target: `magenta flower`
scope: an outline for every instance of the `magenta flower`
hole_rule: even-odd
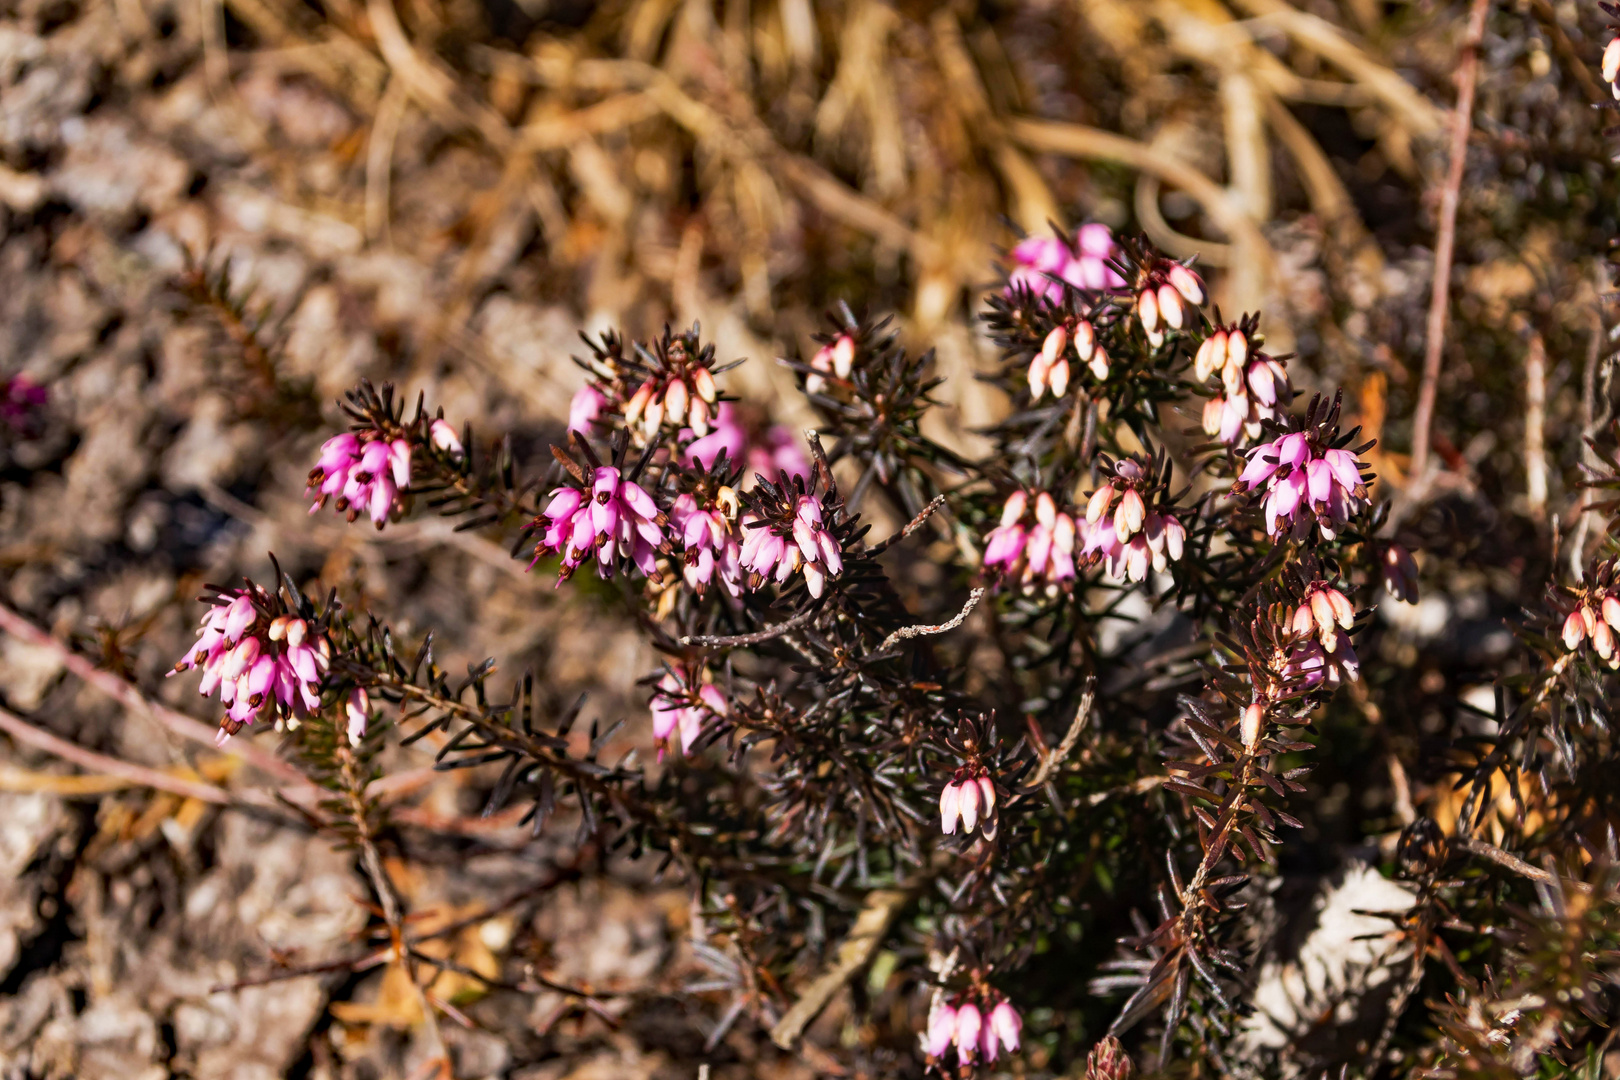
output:
[[[701,596],[717,574],[725,590],[734,598],[741,596],[744,580],[740,558],[741,548],[735,524],[739,509],[736,493],[728,487],[722,487],[710,509],[701,508],[693,494],[682,494],[672,504],[669,517],[684,549],[683,574],[687,584]]]
[[[827,579],[841,573],[843,564],[841,546],[825,525],[822,505],[814,494],[799,494],[793,504],[791,524],[774,526],[753,512],[744,516],[742,525],[749,530],[740,550],[742,565],[763,580],[773,578],[779,585],[784,584],[795,571],[803,570],[810,595],[818,598],[823,594]]]
[[[981,1031],[980,1040],[980,1050],[986,1063],[995,1062],[1001,1048],[1012,1054],[1019,1049],[1022,1022],[1017,1010],[1004,999],[993,1007]]]
[[[319,460],[309,474],[306,498],[312,491],[317,495],[309,513],[316,513],[335,495],[335,508],[353,521],[365,512],[379,530],[392,514],[402,509],[398,495],[410,485],[411,444],[404,438],[385,439],[379,436],[365,440],[361,434],[345,433],[327,440],[322,446]]]
[[[1059,511],[1052,496],[1046,492],[1038,492],[1033,499],[1033,521],[1030,520],[1030,496],[1022,490],[1011,493],[1004,504],[1000,525],[987,536],[983,564],[986,573],[1006,581],[1017,580],[1028,589],[1038,582],[1050,587],[1057,587],[1075,578],[1074,556],[1077,527],[1073,515]]]
[[[1007,295],[1022,288],[1038,296],[1044,296],[1054,304],[1061,302],[1065,283],[1076,288],[1095,290],[1109,290],[1123,288],[1125,283],[1107,262],[1117,250],[1108,227],[1097,222],[1081,226],[1076,237],[1078,252],[1060,237],[1030,237],[1019,243],[1010,254],[1015,265],[1008,278]]]
[[[589,490],[565,486],[552,491],[548,505],[533,526],[544,531],[530,566],[547,552],[559,552],[563,557],[557,584],[567,579],[587,557],[595,557],[600,578],[611,578],[622,559],[631,561],[644,575],[655,571],[655,553],[666,544],[664,529],[667,520],[654,501],[638,484],[622,478],[619,468],[600,465],[593,470]]]
[[[608,399],[595,385],[587,384],[580,387],[573,396],[570,403],[568,430],[586,436],[593,435],[595,422],[608,403]]]
[[[1305,431],[1286,434],[1253,449],[1238,482],[1239,488],[1253,491],[1265,487],[1264,507],[1267,533],[1277,538],[1289,528],[1302,529],[1313,515],[1325,538],[1331,539],[1352,514],[1367,504],[1367,493],[1359,472],[1360,466],[1355,454],[1345,449],[1324,449]]]
[[[311,628],[305,620],[287,615],[266,619],[246,591],[227,594],[204,616],[194,648],[171,669],[170,675],[198,667],[204,672],[198,689],[204,697],[217,693],[227,709],[217,739],[222,744],[245,725],[252,724],[264,707],[271,707],[280,720],[302,717],[320,707],[320,685],[332,658],[327,636]]]
[[[679,676],[674,671],[667,671],[660,680],[651,703],[654,735],[658,745],[658,757],[661,762],[671,734],[679,733],[681,754],[687,754],[709,720],[724,717],[729,711],[728,704],[721,690],[710,682]]]

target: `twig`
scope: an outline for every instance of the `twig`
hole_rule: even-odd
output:
[[[1456,847],[1470,854],[1482,857],[1530,880],[1550,884],[1558,881],[1557,875],[1529,864],[1511,853],[1482,840],[1470,837],[1460,837],[1454,841]],[[1584,882],[1574,881],[1575,886],[1584,890],[1591,888]]]
[[[1084,801],[1089,806],[1098,806],[1109,800],[1123,795],[1136,794],[1145,794],[1162,785],[1169,777],[1162,775],[1155,775],[1140,778],[1126,785],[1090,794]]]
[[[1426,336],[1426,351],[1419,395],[1414,416],[1410,475],[1415,486],[1425,486],[1432,420],[1443,353],[1460,188],[1464,174],[1478,71],[1478,55],[1491,0],[1473,0],[1466,38],[1458,68],[1459,93],[1453,117],[1448,173],[1441,200],[1439,225]]]
[[[47,752],[96,773],[119,778],[134,784],[217,805],[229,805],[234,801],[228,792],[209,784],[189,780],[158,770],[124,761],[86,749],[41,729],[0,707],[0,728],[18,741]]]
[[[780,636],[808,623],[821,610],[820,605],[813,605],[784,622],[762,630],[744,635],[720,636],[688,635],[681,638],[681,644],[690,646],[695,645],[710,647],[745,646],[757,644]]]
[[[918,529],[936,512],[945,504],[945,494],[938,495],[904,527],[867,551],[868,556],[875,557],[881,554],[894,544],[908,537]]]
[[[878,654],[886,653],[889,649],[900,641],[922,636],[935,635],[947,632],[961,625],[976,606],[986,591],[984,587],[977,587],[972,590],[964,608],[955,616],[945,623],[930,625],[914,625],[901,628],[890,634],[879,647]]]
[[[1057,748],[1043,757],[1035,775],[1028,784],[1028,789],[1035,790],[1044,785],[1053,770],[1065,760],[1089,722],[1095,699],[1096,677],[1092,675],[1088,677],[1079,706],[1066,734]]]
[[[885,935],[898,913],[912,895],[911,890],[873,890],[850,931],[840,946],[833,964],[813,981],[771,1030],[772,1041],[783,1050],[791,1049],[809,1023],[851,976],[865,964]]]

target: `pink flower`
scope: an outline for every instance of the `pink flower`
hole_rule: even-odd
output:
[[[718,571],[720,582],[732,597],[740,597],[744,582],[740,558],[741,550],[735,523],[738,512],[737,495],[728,487],[723,487],[716,498],[714,508],[701,509],[695,496],[689,493],[680,495],[672,505],[669,516],[684,549],[683,574],[688,585],[702,596]]]
[[[719,688],[710,683],[680,676],[668,670],[660,680],[651,703],[654,735],[658,743],[658,754],[661,761],[670,735],[679,732],[681,754],[687,754],[701,733],[705,722],[729,714],[728,703]]]
[[[594,470],[589,491],[567,486],[552,490],[549,503],[534,525],[545,530],[535,549],[535,561],[548,552],[559,552],[563,557],[557,584],[567,579],[588,556],[595,556],[599,577],[610,579],[622,559],[627,559],[646,575],[655,570],[655,554],[666,543],[664,524],[666,520],[651,497],[636,483],[622,479],[619,469],[603,465]]]
[[[827,376],[831,376],[841,381],[849,379],[856,357],[856,342],[850,334],[843,334],[830,343],[823,345],[812,357],[810,364],[813,371],[806,376],[805,391],[810,394],[823,393],[827,387]]]
[[[959,1063],[966,1064],[974,1060],[983,1024],[983,1018],[980,1009],[971,1001],[960,1006],[957,1011],[954,1043]]]
[[[929,1019],[925,1043],[926,1054],[931,1059],[940,1059],[951,1046],[955,1037],[957,1021],[957,1009],[942,1002],[933,1011]]]
[[[205,697],[218,692],[221,701],[228,709],[217,738],[221,744],[244,726],[253,723],[263,708],[270,706],[281,719],[301,717],[320,708],[320,685],[331,660],[330,645],[324,634],[311,629],[307,621],[286,614],[266,621],[249,593],[239,591],[226,596],[204,615],[194,648],[174,666],[169,675],[199,667],[203,673],[198,691]]]
[[[752,512],[744,516],[743,525],[748,531],[742,545],[741,558],[743,566],[763,579],[774,578],[779,585],[784,584],[793,573],[802,569],[810,595],[818,598],[823,594],[827,579],[842,573],[842,547],[825,525],[821,503],[815,495],[801,493],[793,503],[793,517],[790,525],[774,527]]]
[[[997,802],[996,789],[988,774],[975,777],[955,778],[944,786],[940,796],[941,828],[946,835],[954,835],[959,821],[964,835],[971,833],[983,821],[987,837],[993,833],[992,821]]]
[[[1310,519],[1301,511],[1309,511],[1326,538],[1331,539],[1352,514],[1366,504],[1367,496],[1355,454],[1343,449],[1319,449],[1305,432],[1292,432],[1251,450],[1248,463],[1238,480],[1239,489],[1254,490],[1267,488],[1263,503],[1268,534],[1276,538],[1289,528],[1301,528]]]
[[[1157,572],[1164,572],[1170,562],[1179,561],[1184,553],[1186,533],[1178,517],[1149,508],[1140,490],[1147,485],[1148,477],[1139,462],[1124,458],[1115,465],[1115,477],[1098,488],[1089,499],[1081,528],[1083,533],[1082,559],[1098,558],[1115,581],[1145,581],[1150,565]],[[1156,488],[1148,487],[1150,497]]]
[[[1281,668],[1281,674],[1286,681],[1294,684],[1297,692],[1308,692],[1324,685],[1330,689],[1336,689],[1346,681],[1353,682],[1359,680],[1359,662],[1347,634],[1338,638],[1334,650],[1327,650],[1314,638],[1292,648]]]
[[[607,397],[593,385],[587,384],[580,387],[573,396],[570,403],[568,430],[587,436],[593,434],[595,422],[608,402]]]
[[[712,428],[707,435],[696,439],[687,446],[686,462],[706,469],[711,468],[723,449],[728,463],[747,463],[742,483],[745,488],[751,486],[757,473],[773,479],[784,471],[791,477],[809,478],[811,471],[809,461],[790,430],[781,424],[770,427],[759,442],[752,441],[730,402],[723,402],[719,406]]]
[[[1077,529],[1074,516],[1058,511],[1053,497],[1047,492],[1036,493],[1033,500],[1033,521],[1029,521],[1030,495],[1022,490],[1011,493],[1004,504],[1000,525],[987,535],[983,565],[986,573],[1007,580],[1017,580],[1026,587],[1031,587],[1038,581],[1054,588],[1075,578],[1074,552]]]
[[[387,439],[375,437],[367,441],[356,433],[345,433],[328,440],[323,444],[318,462],[309,475],[306,496],[315,491],[316,500],[311,507],[312,514],[322,508],[330,497],[336,496],[335,507],[352,521],[365,512],[380,530],[393,512],[399,509],[399,493],[410,486],[411,444],[403,438]]]
[[[1059,237],[1030,237],[1020,242],[1010,253],[1015,266],[1008,278],[1007,296],[1021,288],[1056,303],[1061,302],[1065,283],[1077,288],[1093,290],[1121,289],[1125,283],[1106,261],[1117,251],[1112,236],[1106,225],[1092,223],[1081,227],[1077,235],[1077,252]]]
[[[992,1010],[981,1032],[980,1050],[986,1062],[994,1062],[999,1054],[998,1045],[1010,1053],[1016,1052],[1020,1047],[1021,1017],[1008,1000],[1001,1000]]]

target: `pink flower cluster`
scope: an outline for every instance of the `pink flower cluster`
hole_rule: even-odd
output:
[[[993,1063],[1003,1049],[1009,1053],[1016,1053],[1020,1047],[1022,1020],[1016,1009],[1003,997],[985,1013],[977,1003],[968,1001],[956,1006],[939,1003],[930,1016],[925,1039],[925,1049],[930,1062],[942,1062],[947,1052],[954,1048],[959,1065],[966,1066],[981,1058],[986,1063]]]
[[[1583,640],[1590,639],[1595,650],[1611,669],[1620,669],[1620,650],[1617,646],[1617,634],[1620,630],[1620,599],[1611,594],[1604,593],[1586,595],[1565,620],[1562,629],[1562,639],[1567,649],[1574,650],[1579,648]]]
[[[1262,433],[1262,420],[1276,420],[1280,407],[1288,404],[1293,394],[1291,383],[1281,362],[1252,349],[1242,329],[1215,330],[1201,345],[1195,357],[1194,369],[1197,380],[1201,383],[1217,373],[1221,376],[1223,393],[1211,398],[1203,408],[1202,425],[1205,433],[1229,445],[1235,445],[1242,435],[1255,440]]]
[[[329,640],[302,619],[286,614],[266,621],[248,593],[240,592],[205,613],[194,648],[174,666],[169,675],[198,667],[204,672],[198,689],[204,697],[217,692],[228,709],[217,738],[221,744],[244,726],[253,723],[262,709],[270,705],[280,717],[301,717],[320,707],[320,684],[331,662]]]
[[[1076,288],[1094,290],[1122,289],[1126,283],[1107,262],[1116,253],[1116,246],[1107,225],[1093,223],[1081,226],[1076,237],[1078,252],[1060,237],[1030,237],[1019,243],[1010,254],[1015,266],[1009,276],[1007,294],[1023,288],[1036,296],[1044,296],[1054,304],[1062,302],[1065,283]]]
[[[610,579],[622,559],[627,559],[646,575],[655,570],[655,554],[666,542],[664,527],[666,519],[649,494],[636,483],[623,478],[618,467],[601,466],[594,468],[588,490],[567,486],[552,490],[549,502],[536,524],[544,526],[543,538],[536,544],[535,561],[548,552],[559,552],[563,557],[557,584],[568,578],[587,557],[595,556],[599,577]]]
[[[328,440],[322,445],[320,458],[309,474],[306,495],[317,493],[310,514],[316,513],[335,495],[335,507],[352,521],[366,512],[376,527],[381,529],[399,505],[399,493],[410,486],[412,444],[402,436],[390,439],[370,433],[369,439],[355,433],[344,433]]]
[[[679,675],[673,671],[667,671],[658,683],[652,702],[653,729],[658,745],[658,757],[662,760],[669,738],[678,731],[682,755],[688,753],[708,720],[726,716],[730,709],[723,693],[712,683],[695,676]]]
[[[818,598],[823,594],[827,579],[842,573],[842,547],[825,525],[822,505],[814,494],[800,494],[795,501],[790,533],[780,533],[756,514],[744,515],[743,524],[749,531],[742,544],[741,564],[762,580],[773,578],[779,584],[784,584],[794,572],[803,571],[810,594]]]
[[[1205,302],[1206,295],[1202,280],[1197,274],[1178,263],[1165,261],[1147,274],[1136,292],[1135,310],[1139,321],[1151,345],[1156,348],[1163,344],[1166,330],[1180,330],[1188,323],[1186,305],[1199,308]]]
[[[1319,584],[1309,589],[1304,601],[1296,609],[1289,627],[1300,638],[1316,636],[1325,651],[1336,651],[1340,638],[1339,631],[1351,629],[1355,616],[1355,610],[1349,599],[1334,587]]]
[[[856,356],[856,345],[853,337],[844,333],[831,343],[822,346],[812,357],[810,362],[813,372],[806,377],[805,391],[811,395],[825,392],[829,375],[840,380],[847,380],[851,374]]]
[[[712,372],[707,367],[693,366],[684,374],[657,375],[646,380],[631,397],[624,407],[625,424],[633,431],[637,431],[645,442],[654,442],[666,421],[676,429],[688,427],[700,437],[709,433],[718,393]]]
[[[687,584],[701,596],[718,574],[721,584],[732,597],[740,597],[744,583],[736,521],[740,509],[736,493],[729,487],[722,487],[708,508],[701,507],[695,495],[688,493],[678,496],[670,508],[669,517],[684,547],[683,574]]]
[[[1088,365],[1093,376],[1099,383],[1107,379],[1110,369],[1110,360],[1104,348],[1097,343],[1093,325],[1085,319],[1074,322],[1072,332],[1068,323],[1061,323],[1052,329],[1044,340],[1042,349],[1032,361],[1028,373],[1032,402],[1038,402],[1049,387],[1054,398],[1064,397],[1072,374],[1068,358],[1070,345],[1080,362]]]
[[[1081,557],[1101,559],[1110,576],[1117,581],[1145,581],[1150,565],[1156,572],[1165,572],[1169,562],[1181,560],[1184,550],[1186,531],[1176,516],[1150,509],[1139,490],[1147,476],[1136,461],[1122,460],[1115,465],[1115,478],[1097,489],[1089,499],[1084,518],[1086,535]]]
[[[1293,432],[1252,449],[1246,467],[1238,479],[1238,489],[1252,491],[1265,487],[1264,508],[1267,534],[1277,538],[1290,528],[1300,530],[1313,516],[1325,538],[1331,539],[1352,514],[1366,504],[1367,496],[1355,454],[1345,449],[1324,449],[1307,432]]]
[[[985,572],[1008,581],[1017,580],[1027,588],[1039,583],[1055,589],[1076,576],[1074,556],[1077,528],[1075,517],[1058,510],[1054,498],[1044,490],[1033,497],[1033,518],[1030,522],[1030,494],[1017,489],[1005,501],[999,526],[987,535],[983,561]]]
[[[997,794],[995,784],[981,766],[978,770],[960,769],[944,787],[939,800],[942,832],[953,836],[959,822],[964,835],[971,834],[982,822],[987,838],[993,838]]]
[[[1339,590],[1318,582],[1307,590],[1305,598],[1295,609],[1289,627],[1297,642],[1289,652],[1281,667],[1284,678],[1308,691],[1325,684],[1330,688],[1359,679],[1359,661],[1346,631],[1352,627],[1355,616],[1354,606]]]
[[[751,487],[756,473],[773,479],[784,471],[791,477],[809,478],[811,471],[809,462],[790,430],[782,425],[774,425],[765,431],[760,441],[751,441],[733,406],[727,401],[719,405],[711,431],[706,436],[696,439],[687,447],[686,462],[709,469],[724,450],[727,462],[746,464],[742,485]]]

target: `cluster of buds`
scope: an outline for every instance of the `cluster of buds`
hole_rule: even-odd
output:
[[[1418,569],[1414,558],[1406,548],[1398,544],[1389,544],[1380,555],[1380,571],[1384,589],[1398,600],[1410,604],[1418,603]]]
[[[1052,495],[1043,491],[1035,494],[1033,500],[1025,490],[1016,490],[1008,497],[1004,504],[999,526],[986,536],[983,564],[985,573],[1032,588],[1038,582],[1053,590],[1074,579],[1076,573],[1074,557],[1077,533],[1076,519],[1070,514],[1059,510]]]
[[[1137,460],[1123,459],[1114,464],[1114,477],[1089,496],[1084,521],[1085,543],[1081,553],[1083,558],[1099,558],[1115,581],[1145,581],[1149,567],[1163,573],[1171,562],[1181,560],[1187,535],[1177,516],[1153,508],[1149,500],[1164,486],[1155,468],[1145,469]]]
[[[648,493],[614,466],[596,465],[588,474],[581,470],[576,473],[584,487],[562,486],[550,492],[550,502],[530,528],[543,531],[530,566],[550,551],[563,554],[557,584],[569,578],[587,557],[595,557],[599,577],[611,579],[621,560],[627,559],[645,574],[654,573],[656,552],[668,546],[664,530],[668,520]]]
[[[1354,624],[1355,608],[1342,593],[1328,585],[1317,583],[1308,589],[1305,598],[1294,610],[1288,626],[1296,642],[1281,667],[1284,677],[1310,691],[1324,684],[1333,690],[1345,682],[1355,682],[1359,677],[1359,660],[1347,632]]]
[[[309,473],[306,497],[313,493],[316,497],[309,513],[314,514],[335,497],[335,508],[352,522],[365,512],[380,530],[393,514],[401,509],[399,494],[410,486],[412,446],[408,438],[369,431],[344,433],[327,440],[322,446],[319,459]]]
[[[977,827],[982,827],[986,839],[995,839],[997,794],[994,782],[985,768],[981,765],[959,767],[942,790],[939,802],[942,832],[947,835],[954,835],[959,822],[964,835],[970,835]]]
[[[726,592],[734,598],[740,596],[744,585],[737,522],[741,506],[736,492],[730,485],[721,485],[712,495],[685,493],[677,497],[671,506],[669,517],[683,546],[682,573],[688,585],[701,597],[717,575]]]
[[[1087,364],[1097,382],[1105,381],[1110,371],[1110,360],[1104,348],[1097,342],[1094,328],[1088,320],[1080,319],[1061,322],[1049,332],[1040,351],[1031,362],[1028,373],[1032,402],[1038,402],[1049,387],[1054,398],[1062,398],[1066,393],[1071,375],[1069,352],[1071,348],[1081,363]]]
[[[1334,539],[1339,528],[1367,502],[1367,492],[1355,451],[1328,446],[1326,437],[1332,429],[1331,414],[1325,424],[1308,424],[1304,430],[1289,433],[1251,449],[1248,461],[1233,490],[1233,494],[1265,488],[1264,509],[1267,534],[1275,538],[1292,529],[1298,536],[1313,518],[1326,539]]]
[[[651,704],[654,734],[658,748],[658,757],[661,762],[671,736],[678,733],[681,754],[688,753],[709,720],[725,716],[729,711],[728,703],[720,689],[700,675],[667,670],[657,684]]]
[[[674,363],[670,369],[648,377],[626,403],[623,413],[626,425],[648,443],[655,441],[665,422],[677,428],[688,427],[698,438],[708,434],[719,393],[709,367],[699,364]],[[672,361],[685,360],[686,354],[679,337],[671,342],[668,358]]]
[[[253,723],[264,708],[271,707],[280,727],[283,721],[293,722],[320,707],[320,685],[331,662],[331,646],[325,634],[307,620],[291,614],[266,614],[279,606],[267,591],[250,584],[248,589],[219,593],[211,610],[204,614],[195,646],[172,668],[170,675],[198,667],[204,672],[198,690],[205,697],[218,692],[221,702],[228,707],[217,738],[221,744],[244,726]]]
[[[1203,305],[1206,295],[1202,279],[1187,267],[1169,260],[1159,259],[1142,271],[1135,287],[1135,313],[1150,344],[1156,348],[1163,344],[1167,330],[1180,330],[1189,323],[1187,305],[1197,308]]]
[[[1014,268],[1009,275],[1006,292],[1009,296],[1019,290],[1045,298],[1054,305],[1062,303],[1065,285],[1088,290],[1110,290],[1122,288],[1125,282],[1108,262],[1118,250],[1107,226],[1093,222],[1079,228],[1074,245],[1060,237],[1030,237],[1019,243],[1011,252]]]
[[[1020,1048],[1022,1021],[1020,1015],[1006,998],[987,988],[982,992],[952,1005],[941,1000],[935,1006],[929,1018],[925,1040],[925,1051],[930,1063],[942,1065],[948,1052],[954,1050],[959,1066],[969,1066],[978,1061],[993,1063],[1003,1050],[1013,1054]]]
[[[856,343],[853,337],[846,333],[825,344],[814,354],[809,362],[812,372],[806,376],[805,391],[810,394],[823,393],[827,386],[827,377],[831,376],[839,380],[847,380],[851,375],[856,355]]]
[[[819,497],[805,490],[802,482],[796,481],[793,487],[784,492],[769,485],[757,489],[753,497],[754,509],[742,516],[742,525],[747,531],[741,547],[741,563],[752,575],[751,584],[755,588],[769,578],[784,585],[795,572],[802,571],[811,597],[823,596],[828,579],[839,575],[843,569],[842,546],[828,526],[826,512]]]
[[[1205,433],[1229,445],[1236,445],[1241,435],[1254,440],[1261,435],[1263,421],[1276,419],[1280,409],[1291,401],[1294,392],[1282,362],[1259,351],[1261,340],[1256,333],[1258,317],[1250,316],[1235,326],[1217,329],[1201,344],[1195,356],[1194,373],[1200,384],[1219,374],[1223,390],[1204,405],[1202,424]]]
[[[772,425],[753,439],[730,402],[721,402],[708,435],[689,443],[686,453],[687,464],[706,469],[712,468],[723,453],[728,464],[744,463],[743,487],[751,486],[754,476],[776,477],[784,473],[790,477],[810,478],[811,468],[809,461],[790,429],[783,425]]]
[[[1340,630],[1349,630],[1353,625],[1356,613],[1353,605],[1339,590],[1322,583],[1316,583],[1308,590],[1305,598],[1296,609],[1290,623],[1291,630],[1300,638],[1316,637],[1325,651],[1335,652],[1340,642]]]
[[[1576,608],[1565,619],[1562,629],[1562,639],[1568,649],[1576,651],[1584,640],[1590,639],[1593,648],[1612,670],[1620,670],[1620,650],[1617,646],[1616,636],[1620,629],[1620,598],[1607,590],[1599,591],[1587,591],[1579,597]]]

